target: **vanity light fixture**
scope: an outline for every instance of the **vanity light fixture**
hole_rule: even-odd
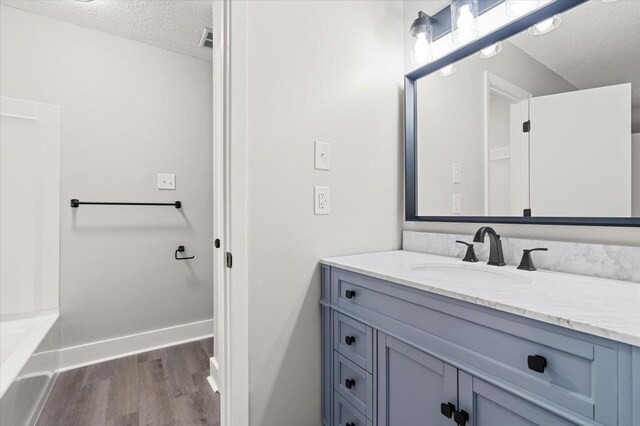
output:
[[[550,32],[559,27],[561,23],[561,16],[557,14],[552,17],[542,21],[530,27],[528,31],[532,35],[541,35],[546,34]]]
[[[512,17],[519,17],[528,13],[532,11],[539,6],[540,0],[506,0],[505,3],[507,16]]]
[[[480,50],[477,54],[478,57],[481,58],[485,59],[493,57],[499,54],[502,50],[502,44],[501,42],[497,42]]]
[[[455,63],[451,64],[450,64],[443,67],[439,70],[440,74],[444,77],[447,77],[453,75],[457,70],[457,66]]]
[[[415,39],[411,45],[411,50],[413,62],[418,65],[424,65],[432,59],[431,45],[433,32],[431,17],[420,10],[417,17],[412,23],[410,31],[411,36]]]
[[[478,0],[451,0],[451,17],[452,39],[453,43],[459,45],[465,44],[477,38],[479,34],[477,21],[478,13]]]

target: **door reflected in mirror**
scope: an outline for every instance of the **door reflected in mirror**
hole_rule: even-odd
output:
[[[521,33],[459,61],[444,72],[435,72],[416,80],[416,216],[427,216],[590,217],[640,218],[640,24],[640,1],[601,2],[590,1],[564,13],[552,21],[554,28],[543,31],[538,27]]]

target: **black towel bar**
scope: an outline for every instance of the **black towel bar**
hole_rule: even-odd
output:
[[[70,204],[71,208],[76,208],[82,205],[116,205],[139,206],[172,206],[176,208],[181,208],[182,206],[181,201],[176,201],[172,203],[146,203],[124,202],[88,202],[86,201],[82,202],[77,199],[71,199]]]

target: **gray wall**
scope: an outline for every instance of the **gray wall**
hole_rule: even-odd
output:
[[[248,43],[247,119],[248,145],[248,231],[250,416],[252,425],[316,425],[320,423],[320,274],[318,261],[321,257],[400,248],[400,148],[400,116],[402,93],[402,3],[394,1],[262,1],[248,3],[247,39]],[[313,185],[331,186],[331,215],[313,216]],[[314,171],[313,166],[313,146],[316,139],[331,143],[331,171]]]
[[[60,282],[63,347],[212,318],[212,86],[211,63],[2,6],[0,92],[5,96],[62,105],[61,169],[61,278]],[[73,210],[68,206],[71,198],[100,201],[184,201],[182,211],[171,207],[103,207],[85,206]],[[155,175],[159,172],[177,173],[177,191],[157,191]],[[173,261],[174,249],[183,244],[196,259],[190,262]]]

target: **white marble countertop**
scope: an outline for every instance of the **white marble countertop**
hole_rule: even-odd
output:
[[[407,251],[393,251],[321,259],[321,263],[460,300],[556,325],[640,347],[640,284],[579,275],[539,270],[531,272],[518,270],[515,266],[496,267],[487,265],[483,262],[468,264],[456,258]],[[470,281],[429,279],[417,265],[434,264],[442,266],[455,265],[494,272],[501,272],[519,281],[512,283],[491,283],[486,280],[477,282]]]

